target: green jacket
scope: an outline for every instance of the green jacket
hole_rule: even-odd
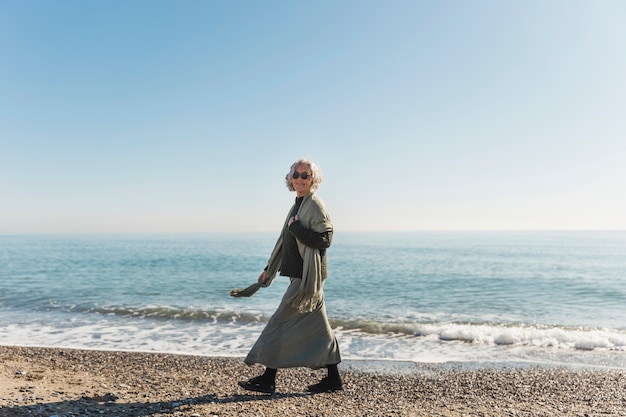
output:
[[[313,311],[320,301],[323,295],[323,283],[327,276],[326,257],[321,258],[319,250],[307,246],[297,240],[299,252],[303,260],[303,273],[299,290],[291,300],[292,306],[302,312],[308,312]],[[298,217],[303,226],[316,232],[320,233],[333,231],[333,227],[324,203],[313,191],[305,196],[298,212]],[[264,286],[269,286],[279,271],[281,263],[283,238],[281,233],[276,243],[268,262],[267,277]],[[289,218],[288,214],[283,227],[287,227]]]
[[[303,261],[303,273],[299,289],[291,300],[292,306],[302,312],[309,312],[315,309],[323,297],[323,283],[327,276],[326,256],[321,257],[319,250],[307,246],[297,240],[298,248]],[[298,217],[303,226],[316,232],[320,233],[333,231],[333,227],[324,203],[315,193],[311,192],[305,196],[298,212]],[[281,232],[268,261],[266,280],[263,284],[256,283],[245,289],[233,289],[229,295],[236,297],[247,297],[252,295],[261,287],[269,287],[279,271],[281,265],[283,240]],[[292,207],[282,227],[287,227]]]

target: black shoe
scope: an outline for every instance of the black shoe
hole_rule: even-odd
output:
[[[267,382],[262,376],[258,376],[247,381],[239,381],[238,384],[241,387],[249,391],[259,392],[264,393],[270,394],[274,394],[275,390],[275,384]]]
[[[324,377],[319,383],[312,385],[308,386],[308,391],[313,393],[332,392],[336,391],[343,390],[342,380],[332,379],[328,377]]]

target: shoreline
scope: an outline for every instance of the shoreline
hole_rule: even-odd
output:
[[[261,372],[262,366],[245,366],[241,358],[200,356],[162,353],[9,346],[0,346],[0,417],[96,415],[112,415],[126,417],[172,415],[184,417],[217,416],[381,416],[385,415],[422,416],[599,415],[626,416],[626,370],[608,370],[530,367],[470,369],[432,364],[416,364],[417,372],[403,372],[402,367],[378,372],[375,366],[364,370],[351,362],[340,368],[344,382],[344,390],[336,393],[310,394],[305,392],[306,386],[316,382],[326,374],[324,370],[315,371],[305,368],[280,369],[277,378],[277,393],[273,396],[245,392],[235,382],[255,376]]]
[[[340,370],[357,372],[398,375],[409,375],[429,373],[440,371],[466,371],[489,370],[519,370],[536,368],[547,369],[589,370],[604,371],[621,371],[626,372],[626,367],[606,364],[598,364],[567,362],[549,362],[534,360],[494,360],[490,361],[480,360],[468,361],[454,360],[442,362],[416,361],[396,359],[344,358],[339,366]],[[105,348],[100,347],[68,346],[58,346],[7,344],[0,343],[0,348],[50,349],[79,351],[108,352],[152,354],[230,359],[243,361],[244,355],[226,355],[218,354],[212,355],[192,352]]]

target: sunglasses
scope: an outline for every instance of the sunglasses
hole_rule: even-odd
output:
[[[292,175],[293,179],[296,179],[301,178],[304,180],[305,180],[310,177],[312,177],[312,175],[305,172],[300,173],[296,171],[294,171],[294,172]]]

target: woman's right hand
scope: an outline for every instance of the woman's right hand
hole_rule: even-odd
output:
[[[258,279],[258,283],[263,284],[264,284],[267,279],[267,271],[264,270],[259,276]]]

